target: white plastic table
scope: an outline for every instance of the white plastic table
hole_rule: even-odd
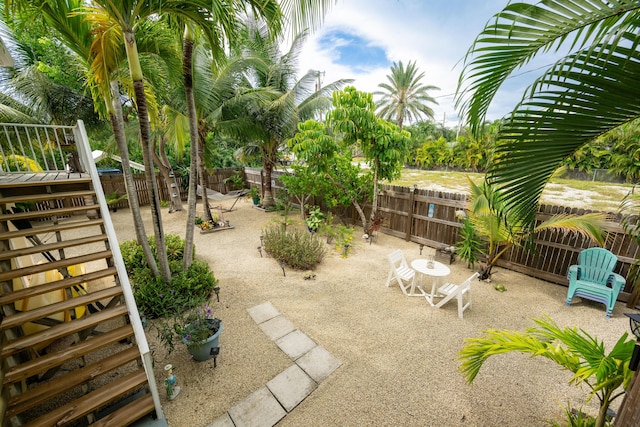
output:
[[[432,261],[432,266],[430,269],[428,265],[428,260],[424,259],[418,259],[411,262],[411,267],[417,272],[423,275],[429,276],[433,278],[432,282],[431,293],[426,293],[420,286],[419,289],[423,291],[425,297],[431,306],[435,306],[433,300],[436,295],[436,289],[442,277],[446,277],[450,274],[450,270],[448,266],[436,261]]]

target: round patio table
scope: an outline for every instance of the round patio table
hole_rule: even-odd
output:
[[[426,259],[418,259],[411,262],[411,267],[420,274],[432,277],[432,284],[430,293],[425,292],[422,288],[420,288],[423,292],[425,297],[431,306],[435,305],[433,301],[434,297],[436,297],[436,290],[437,286],[440,282],[442,277],[447,277],[450,273],[450,268],[444,264],[436,261],[430,261]]]

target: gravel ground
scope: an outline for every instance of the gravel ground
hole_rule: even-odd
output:
[[[155,351],[157,384],[164,384],[164,364],[173,363],[182,392],[174,401],[167,400],[162,386],[160,392],[169,426],[205,426],[288,367],[292,362],[255,324],[245,310],[269,300],[289,321],[343,362],[341,366],[277,425],[282,426],[498,426],[538,426],[557,416],[568,403],[595,415],[598,401],[588,401],[588,387],[569,385],[572,375],[546,359],[531,359],[528,355],[508,354],[490,357],[473,384],[469,386],[458,371],[458,354],[465,338],[476,337],[489,328],[525,329],[534,325],[531,319],[548,315],[561,326],[575,326],[604,341],[608,350],[628,328],[624,304],[618,303],[611,319],[606,319],[604,306],[576,298],[572,307],[565,307],[566,288],[499,268],[494,270],[493,283],[503,283],[507,292],[496,292],[491,284],[475,281],[472,288],[473,306],[459,320],[455,301],[440,309],[431,308],[423,298],[405,298],[398,286],[384,287],[388,272],[387,254],[400,247],[409,262],[420,257],[418,244],[382,234],[372,246],[360,239],[361,229],[356,229],[353,252],[345,259],[329,245],[326,258],[315,270],[316,280],[305,280],[303,271],[286,270],[286,277],[275,260],[258,252],[261,230],[282,217],[254,210],[249,200],[236,203],[235,210],[223,215],[235,228],[208,234],[195,233],[196,257],[209,263],[221,287],[220,302],[212,299],[215,315],[223,320],[224,328],[220,339],[221,351],[214,369],[213,361],[191,362],[183,345],[168,356],[150,331],[148,338]],[[129,210],[120,210],[112,215],[119,238],[125,240],[134,236]],[[164,231],[184,236],[185,212],[168,214],[163,210]],[[450,281],[461,282],[472,273],[462,261],[451,264]],[[230,207],[230,199],[222,204]]]

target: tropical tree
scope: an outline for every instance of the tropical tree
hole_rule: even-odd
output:
[[[530,354],[532,358],[540,356],[552,361],[574,374],[569,384],[585,384],[591,389],[591,396],[596,396],[601,404],[596,420],[596,427],[604,426],[609,406],[617,398],[625,393],[615,391],[621,386],[627,390],[634,373],[628,368],[635,342],[627,339],[628,335],[624,333],[610,352],[606,353],[604,343],[591,336],[587,332],[573,328],[561,328],[549,318],[540,319],[533,319],[538,327],[528,328],[525,333],[511,330],[487,330],[482,337],[465,339],[465,344],[460,353],[461,366],[460,371],[469,383],[473,382],[487,359],[491,356],[515,351]]]
[[[76,0],[67,0],[63,1],[40,1],[6,2],[7,10],[11,12],[18,10],[22,19],[33,20],[33,16],[40,16],[49,28],[53,29],[69,51],[75,54],[76,66],[83,70],[86,80],[86,84],[96,102],[94,105],[100,114],[109,118],[117,145],[122,159],[123,173],[128,194],[128,200],[134,221],[137,239],[142,248],[149,267],[157,277],[159,271],[147,239],[131,172],[120,101],[120,92],[116,74],[122,65],[125,56],[121,45],[122,35],[117,31],[109,31],[109,22],[91,22],[75,12],[84,6],[84,2]],[[155,47],[154,52],[163,49]],[[156,33],[154,40],[159,41]]]
[[[361,219],[365,233],[370,232],[370,226],[379,221],[378,210],[378,190],[379,180],[385,179],[390,180],[398,177],[405,158],[408,153],[409,137],[407,132],[400,131],[396,125],[376,116],[372,94],[357,91],[352,85],[342,90],[333,93],[333,109],[327,114],[326,125],[310,119],[299,125],[299,133],[289,143],[295,154],[309,164],[315,172],[323,175],[348,194]],[[363,176],[368,176],[372,186],[364,194],[366,200],[372,200],[371,214],[368,220],[361,205],[363,194],[354,188],[354,184],[362,182]],[[352,165],[351,156],[355,150],[360,150],[369,166],[368,173],[362,174],[358,166]]]
[[[341,205],[352,205],[356,210],[362,222],[363,230],[368,230],[367,218],[364,211],[364,202],[371,199],[373,186],[371,170],[362,170],[359,164],[354,163],[352,153],[353,147],[342,144],[332,135],[326,124],[313,120],[308,120],[298,125],[298,133],[287,143],[300,163],[299,168],[304,168],[303,176],[315,177],[313,192],[322,192],[328,207],[332,208]]]
[[[329,84],[314,91],[318,71],[310,70],[299,79],[296,77],[298,58],[309,33],[303,32],[294,37],[289,51],[282,53],[279,48],[279,40],[270,38],[264,27],[255,22],[250,21],[242,54],[247,58],[254,58],[254,65],[248,73],[247,82],[252,89],[269,89],[273,92],[271,98],[259,103],[249,102],[246,107],[246,117],[251,119],[253,128],[244,148],[245,155],[259,153],[264,171],[265,181],[263,206],[270,206],[275,202],[271,181],[272,171],[277,166],[280,151],[285,145],[285,141],[296,134],[298,123],[318,116],[331,107],[330,94],[353,80],[340,80]]]
[[[551,51],[563,56],[541,74],[526,91],[499,133],[506,141],[498,145],[495,159],[487,178],[503,190],[505,204],[511,207],[511,212],[532,227],[541,193],[557,167],[583,145],[604,133],[640,116],[640,88],[637,84],[640,74],[640,3],[635,0],[597,0],[577,3],[569,0],[542,0],[533,4],[526,2],[511,2],[491,19],[469,49],[458,88],[457,104],[475,132],[479,131],[488,109],[497,92],[522,66]]]
[[[375,116],[375,105],[371,94],[358,91],[351,86],[333,94],[333,109],[327,114],[327,123],[334,133],[342,137],[343,143],[360,149],[373,174],[373,184],[372,205],[369,222],[365,222],[364,230],[368,233],[370,225],[378,220],[378,193],[379,179],[391,180],[400,176],[402,166],[407,155],[410,142],[408,133],[403,131],[397,126],[385,120]]]
[[[479,185],[468,179],[470,186],[470,197],[467,215],[478,236],[486,240],[488,247],[486,251],[486,266],[481,272],[480,279],[484,280],[490,277],[492,269],[502,255],[514,246],[522,246],[528,243],[536,233],[546,230],[555,230],[565,232],[573,232],[593,240],[602,246],[604,242],[602,226],[605,219],[604,214],[594,213],[577,216],[566,214],[557,214],[546,220],[539,223],[533,228],[527,227],[518,216],[513,214],[511,206],[504,203],[501,192],[485,181]]]
[[[373,93],[382,97],[377,102],[379,115],[387,120],[394,121],[401,131],[405,121],[413,121],[423,117],[430,119],[434,119],[434,113],[427,103],[438,104],[436,100],[429,95],[428,91],[439,90],[438,86],[424,85],[420,82],[424,77],[425,73],[418,70],[415,62],[409,62],[406,69],[401,60],[398,63],[394,62],[391,67],[391,74],[386,76],[389,82],[377,85],[384,90]]]

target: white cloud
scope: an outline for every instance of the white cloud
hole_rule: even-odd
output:
[[[390,66],[369,68],[366,72],[360,72],[354,67],[338,64],[338,55],[335,48],[347,42],[338,38],[332,41],[332,48],[323,50],[318,41],[323,37],[337,31],[355,34],[368,41],[371,45],[383,48],[389,61],[415,61],[420,71],[425,73],[422,84],[437,86],[442,90],[429,93],[438,100],[439,105],[433,106],[436,120],[441,121],[446,117],[447,126],[453,126],[458,119],[453,100],[462,66],[462,59],[476,37],[490,18],[507,4],[507,0],[340,0],[327,15],[324,26],[311,36],[305,45],[300,60],[300,70],[302,74],[309,69],[316,69],[325,73],[324,82],[331,82],[343,78],[352,78],[356,80],[354,84],[359,90],[371,92],[378,90],[378,84],[387,81],[386,75],[390,73]],[[488,115],[488,119],[496,119],[506,115],[519,99],[512,91],[497,98]]]

